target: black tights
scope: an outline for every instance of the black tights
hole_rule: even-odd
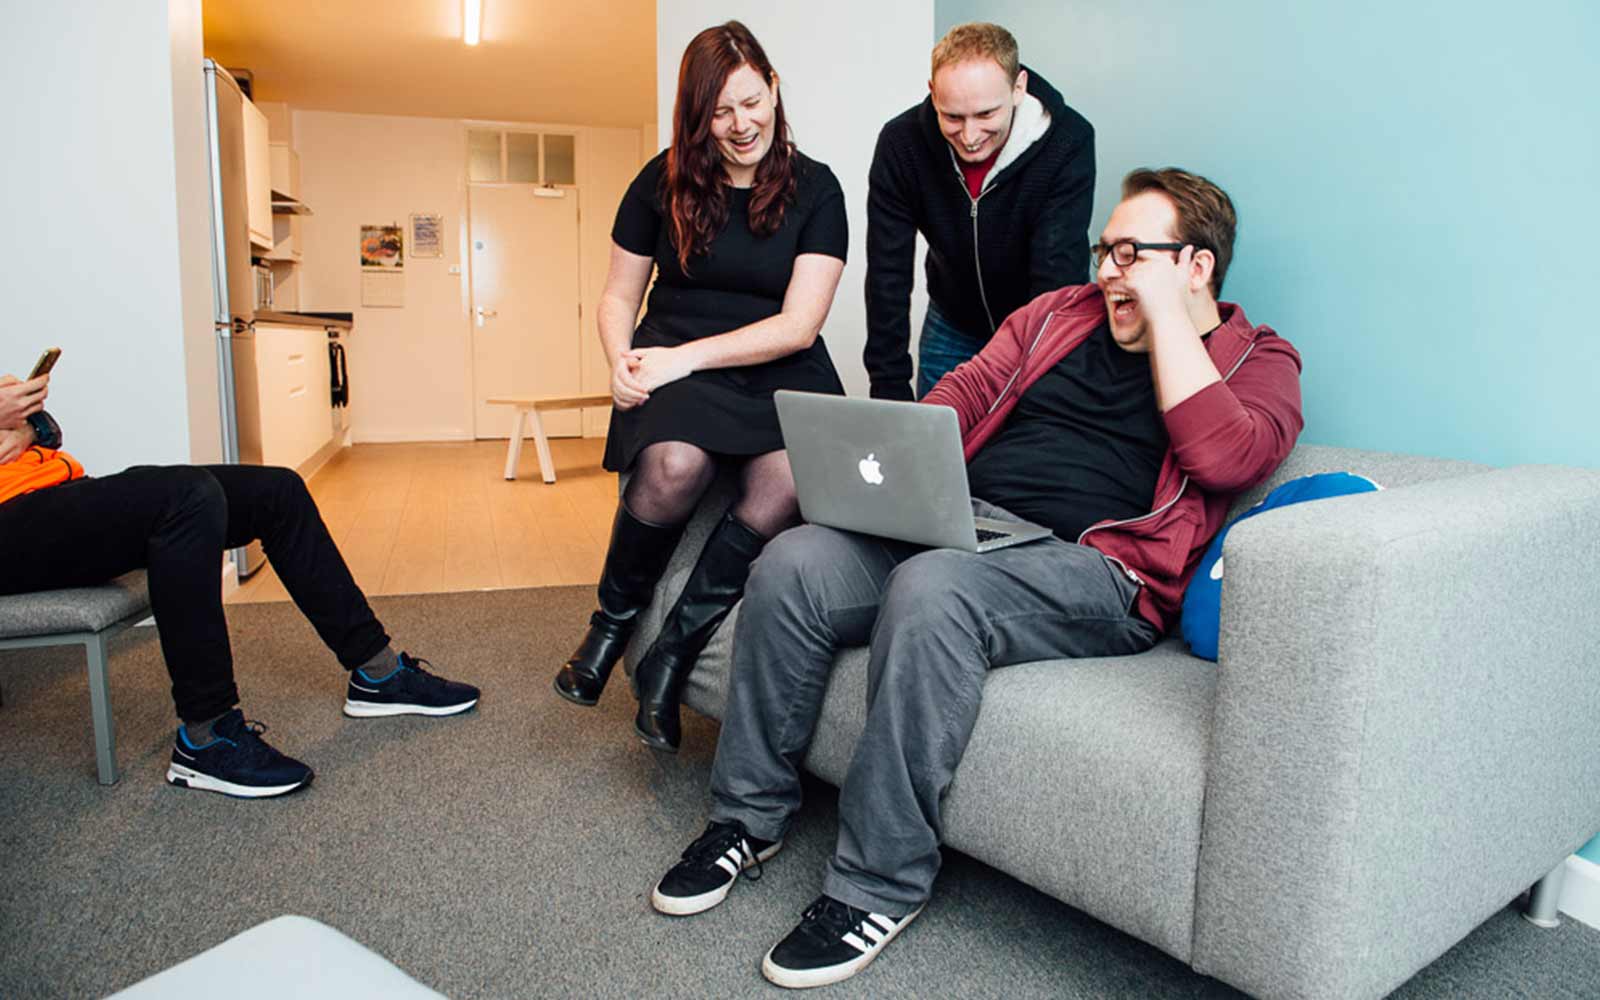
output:
[[[688,518],[715,476],[718,461],[709,453],[687,442],[671,441],[648,445],[637,457],[622,500],[633,517],[660,525],[679,524]],[[730,510],[746,526],[768,539],[798,522],[799,512],[790,468],[785,452],[779,450],[748,458],[742,465],[740,495]]]

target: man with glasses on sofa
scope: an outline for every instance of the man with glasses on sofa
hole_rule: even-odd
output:
[[[940,868],[941,804],[972,733],[989,668],[1056,658],[1114,656],[1144,652],[1177,622],[1185,584],[1236,495],[1265,479],[1289,453],[1301,428],[1299,356],[1289,343],[1218,298],[1232,253],[1237,218],[1228,195],[1203,177],[1171,169],[1133,171],[1095,250],[1098,282],[1049,292],[1012,314],[983,351],[945,376],[922,402],[953,407],[959,416],[975,513],[1025,519],[1053,529],[1046,539],[980,554],[918,546],[807,524],[774,538],[753,568],[735,630],[729,696],[712,775],[710,825],[653,889],[652,903],[661,912],[685,916],[720,904],[744,870],[775,855],[801,799],[800,777],[837,648],[869,644],[868,713],[839,795],[840,830],[818,897],[795,929],[766,954],[762,972],[779,985],[798,987],[833,983],[859,972],[922,911]]]
[[[221,599],[222,552],[258,539],[291,597],[350,674],[344,711],[350,717],[459,714],[477,705],[479,689],[430,674],[421,661],[395,649],[348,570],[300,476],[288,469],[245,465],[134,467],[115,475],[91,478],[61,447],[61,430],[43,409],[50,376],[21,381],[7,374],[0,383],[0,595],[97,584],[135,569],[146,568],[151,602],[180,720],[167,776],[171,784],[253,799],[295,792],[312,781],[313,769],[277,751],[259,736],[265,727],[243,718]]]

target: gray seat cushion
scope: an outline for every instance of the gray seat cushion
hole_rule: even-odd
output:
[[[100,585],[5,596],[0,596],[0,639],[20,637],[98,631],[129,617],[150,610],[145,570],[137,570]]]
[[[992,670],[986,681],[983,704],[971,741],[944,803],[945,842],[1184,960],[1190,957],[1197,863],[1216,677],[1214,664],[1191,656],[1180,640],[1167,640],[1140,656],[1044,661]],[[806,768],[836,785],[843,780],[866,714],[867,650],[845,649],[837,659]],[[698,712],[722,718],[737,608],[715,635],[690,678],[684,700]]]

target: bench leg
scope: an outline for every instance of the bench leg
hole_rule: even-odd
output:
[[[529,411],[543,481],[548,484],[553,484],[556,480],[555,471],[547,437],[542,422],[539,411],[534,410]]]
[[[518,462],[523,441],[525,410],[513,407],[513,424],[509,437],[504,477],[508,481],[516,480]]]
[[[102,634],[91,637],[85,644],[89,691],[93,724],[98,779],[101,785],[114,785],[118,779],[115,751],[114,719],[111,712],[109,682],[107,670],[108,653],[106,636]]]

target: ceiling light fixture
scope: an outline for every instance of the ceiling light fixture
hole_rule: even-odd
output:
[[[469,46],[475,46],[479,44],[481,37],[482,0],[463,0],[463,42]]]

